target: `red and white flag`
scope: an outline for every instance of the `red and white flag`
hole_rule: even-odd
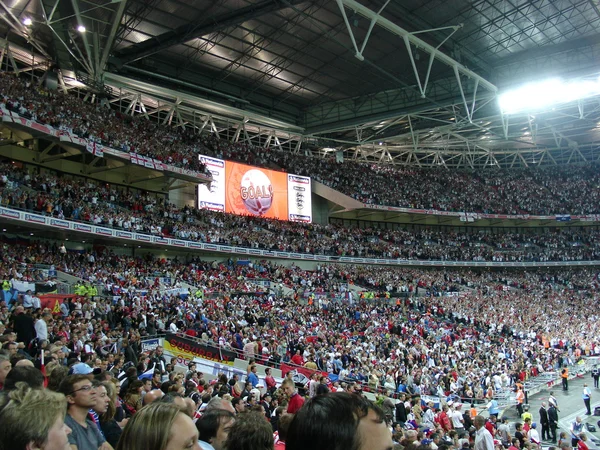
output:
[[[98,157],[102,157],[104,156],[103,147],[101,144],[97,144],[96,142],[90,141],[88,140],[86,144],[86,150],[90,153]]]

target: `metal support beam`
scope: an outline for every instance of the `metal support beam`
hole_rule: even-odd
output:
[[[340,4],[373,21],[391,33],[407,40],[416,47],[425,52],[434,56],[434,58],[447,65],[458,70],[459,73],[474,80],[478,80],[479,84],[486,89],[495,93],[498,90],[496,86],[490,82],[464,66],[455,60],[411,33],[354,0],[335,0]]]
[[[104,44],[104,48],[102,56],[99,67],[97,69],[100,75],[104,72],[108,59],[114,43],[114,40],[122,20],[125,9],[127,5],[127,0],[121,0],[112,20],[112,25],[109,33]]]
[[[181,43],[190,41],[197,38],[261,17],[265,15],[285,9],[291,6],[305,2],[306,0],[263,0],[257,3],[228,11],[219,16],[209,16],[199,23],[195,21],[179,27],[172,31],[156,36],[141,43],[132,46],[120,51],[118,56],[125,64],[142,59]]]

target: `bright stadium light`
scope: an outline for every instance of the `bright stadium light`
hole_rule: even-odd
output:
[[[82,25],[80,25],[77,27],[77,31],[81,33],[87,32],[86,31],[86,27]]]
[[[23,20],[23,24],[26,26],[31,26],[33,22],[31,18],[26,18],[24,19]]]
[[[519,88],[512,90],[500,95],[498,99],[502,112],[508,114],[529,111],[543,110],[556,105],[570,102],[598,95],[600,95],[600,79],[567,81],[559,79],[550,79],[544,81],[527,84]]]

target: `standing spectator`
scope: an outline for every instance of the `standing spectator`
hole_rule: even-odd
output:
[[[303,406],[304,402],[304,398],[299,395],[292,380],[286,378],[283,382],[281,387],[283,391],[289,398],[287,413],[294,414]]]
[[[474,450],[494,450],[494,446],[493,437],[484,425],[486,421],[482,416],[479,415],[474,418],[473,423],[476,429],[475,439]]]
[[[257,373],[257,367],[254,363],[250,368],[250,372],[248,375],[248,381],[250,381],[253,389],[257,387],[259,383],[259,379]]]
[[[48,341],[48,325],[52,323],[52,314],[47,311],[42,314],[42,316],[39,320],[35,322],[35,326],[36,336],[39,341]]]
[[[23,343],[27,345],[34,339],[35,335],[35,331],[33,318],[25,311],[24,307],[20,305],[15,308],[14,315],[13,326],[13,330],[17,335],[17,341]]]

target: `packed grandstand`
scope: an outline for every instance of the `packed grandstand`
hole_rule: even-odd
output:
[[[110,183],[5,155],[0,161],[0,205],[4,211],[0,274],[3,291],[0,313],[0,384],[3,407],[41,387],[67,395],[70,410],[88,407],[96,440],[122,449],[128,418],[133,422],[154,402],[177,403],[198,425],[202,441],[203,420],[215,409],[231,410],[242,423],[245,408],[264,416],[274,432],[287,433],[287,413],[297,413],[297,391],[308,399],[341,391],[356,395],[376,395],[395,442],[414,449],[417,439],[423,449],[463,447],[471,412],[462,419],[461,403],[494,416],[493,408],[512,406],[513,392],[530,380],[579,364],[600,353],[598,309],[599,290],[600,232],[596,225],[492,228],[379,223],[356,226],[332,223],[304,223],[217,212],[174,203],[167,193]],[[225,141],[181,127],[169,127],[64,93],[48,90],[25,78],[0,73],[1,110],[123,152],[142,155],[209,176],[199,154],[307,176],[364,204],[443,211],[517,215],[600,215],[600,180],[598,163],[542,168],[471,171],[377,165],[289,154],[270,148]],[[395,266],[266,259],[230,254],[174,251],[170,257],[161,247],[112,239],[60,233],[45,226],[29,227],[8,215],[11,211],[164,238],[307,255],[395,259]],[[78,390],[97,392],[86,407],[71,399]],[[490,420],[497,446],[515,444]],[[556,263],[557,267],[505,268],[504,263]],[[537,448],[539,441],[525,436],[521,445]],[[414,261],[437,262],[430,269],[413,265]],[[469,267],[469,262],[490,262],[489,267]],[[444,267],[444,262],[463,262],[465,267]]]

